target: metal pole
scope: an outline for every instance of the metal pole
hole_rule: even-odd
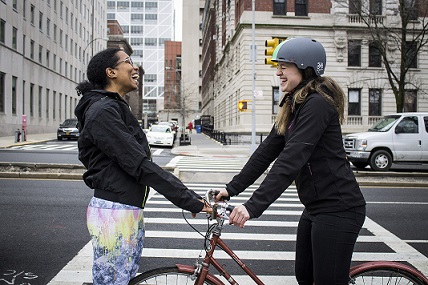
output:
[[[255,0],[252,0],[252,50],[251,48],[252,53],[251,58],[252,56],[252,127],[251,142],[251,146],[250,150],[252,154],[256,149],[255,138],[256,130],[255,132],[256,124],[256,112],[255,91],[255,64],[256,56],[255,51],[256,53],[255,44]]]

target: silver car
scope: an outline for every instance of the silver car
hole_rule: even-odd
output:
[[[76,140],[79,136],[79,131],[77,127],[78,121],[77,119],[66,119],[59,127],[57,131],[57,140],[61,140],[65,138],[70,139],[75,138]]]

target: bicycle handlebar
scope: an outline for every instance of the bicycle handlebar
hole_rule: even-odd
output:
[[[228,214],[229,214],[233,211],[234,207],[234,206],[230,205],[224,201],[217,201],[219,202],[214,201],[214,197],[220,192],[215,190],[211,189],[205,193],[205,199],[209,205],[211,205],[212,208],[211,219],[216,219],[214,218],[220,217],[224,219],[229,219]]]

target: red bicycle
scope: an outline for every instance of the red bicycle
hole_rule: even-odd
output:
[[[225,202],[213,202],[214,191],[210,190],[206,193],[206,200],[212,207],[212,213],[207,217],[211,221],[216,220],[208,229],[205,236],[204,248],[206,253],[203,260],[198,260],[195,265],[189,265],[177,264],[171,267],[164,267],[151,270],[138,275],[130,281],[129,285],[145,284],[156,285],[165,285],[169,284],[180,285],[190,284],[199,285],[224,285],[225,283],[209,271],[211,266],[215,268],[218,274],[224,278],[230,285],[238,285],[237,281],[233,278],[226,268],[219,263],[213,255],[216,249],[220,249],[228,254],[247,275],[258,285],[265,285],[257,276],[227,245],[221,238],[221,233],[223,228],[224,222],[228,220],[228,216],[234,208]],[[351,268],[349,284],[356,285],[366,285],[370,284],[375,285],[393,284],[398,285],[403,284],[428,285],[428,280],[424,275],[414,268],[404,264],[396,262],[382,261],[364,263]]]

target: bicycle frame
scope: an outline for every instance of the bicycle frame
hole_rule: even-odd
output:
[[[194,285],[202,285],[206,279],[217,285],[224,285],[224,283],[208,271],[211,264],[217,271],[222,276],[232,285],[239,285],[229,272],[216,260],[213,255],[216,248],[218,246],[233,259],[238,266],[259,285],[265,285],[257,276],[227,245],[220,237],[223,224],[223,220],[218,219],[216,224],[213,225],[211,231],[212,237],[210,240],[210,249],[206,253],[202,263],[197,263],[196,267],[188,266],[189,265],[176,264],[180,271],[187,272],[192,271],[196,279]]]
[[[204,279],[208,272],[208,268],[211,263],[216,269],[230,284],[234,285],[238,285],[238,284],[229,273],[228,271],[223,268],[220,264],[213,256],[216,246],[220,246],[220,248],[230,256],[240,268],[244,271],[259,285],[265,285],[257,276],[227,245],[220,237],[218,234],[214,233],[212,238],[210,242],[211,248],[206,254],[203,263],[202,269],[199,276],[198,280],[195,284],[199,285],[202,284]]]

